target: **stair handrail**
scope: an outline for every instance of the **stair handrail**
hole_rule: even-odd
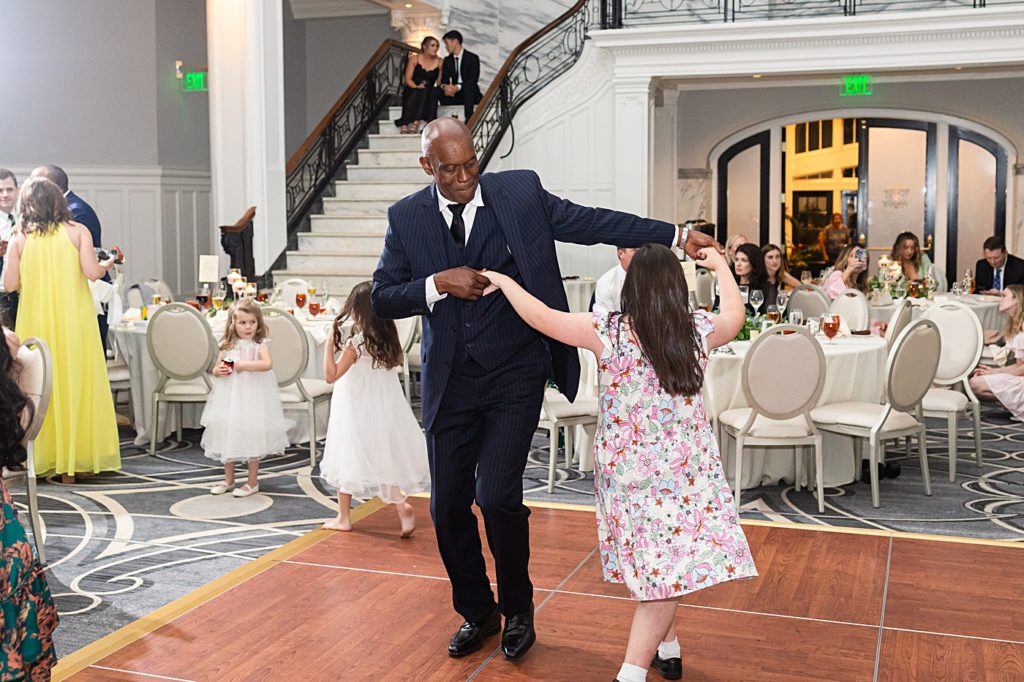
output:
[[[511,126],[513,117],[518,109],[541,89],[574,65],[581,55],[590,28],[595,22],[594,7],[600,4],[603,11],[605,3],[594,0],[578,0],[573,6],[517,46],[508,56],[478,105],[468,123],[473,135],[480,167],[485,168],[497,149],[503,135]],[[606,21],[602,10],[601,23]]]
[[[403,83],[406,60],[410,54],[421,52],[420,48],[388,38],[377,49],[332,107],[290,158],[286,166],[286,209],[289,239],[304,221],[314,203],[389,102],[391,97],[400,94]]]

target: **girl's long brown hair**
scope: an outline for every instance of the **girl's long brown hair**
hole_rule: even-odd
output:
[[[232,349],[239,338],[235,329],[235,320],[237,312],[243,312],[254,316],[257,321],[257,329],[252,341],[259,344],[268,336],[269,332],[260,308],[251,298],[241,298],[231,305],[229,309],[229,315],[223,339],[220,345],[220,351]]]
[[[915,253],[913,261],[915,268],[920,268],[922,257],[922,251],[918,237],[912,232],[906,231],[899,234],[895,239],[890,256],[891,260],[902,263],[902,257],[900,253],[902,249],[903,242],[909,240],[913,242],[915,247]]]
[[[841,273],[845,271],[847,263],[854,255],[855,250],[863,247],[853,244],[845,246],[836,259],[833,269]],[[850,287],[857,289],[864,293],[868,292],[868,270],[870,266],[870,258],[868,255],[865,269],[857,274],[854,286]],[[846,283],[844,278],[844,284]]]
[[[619,339],[623,338],[622,320],[626,319],[644,354],[658,376],[662,390],[674,396],[689,396],[701,392],[704,376],[699,361],[704,352],[694,324],[689,304],[689,291],[683,271],[675,254],[664,245],[648,244],[637,250],[630,264],[623,286],[621,297],[622,316],[619,321]]]
[[[781,290],[784,285],[784,277],[788,272],[787,260],[785,252],[778,245],[770,243],[762,247],[762,258],[764,259],[770,252],[777,251],[780,253],[780,267],[775,276],[775,284]],[[765,259],[765,281],[768,282],[770,278]]]
[[[352,319],[358,329],[363,335],[363,346],[372,359],[372,368],[392,369],[402,363],[403,352],[395,323],[390,320],[383,320],[374,313],[371,304],[371,282],[358,283],[352,290],[334,323],[333,333],[335,354],[342,350],[342,326],[348,319]]]
[[[1005,340],[1009,341],[1015,336],[1024,330],[1024,285],[1015,284],[1006,287],[1013,295],[1016,302],[1015,307],[1009,311],[1006,322],[1002,331],[1002,335]]]
[[[26,180],[19,193],[17,212],[21,231],[27,234],[33,232],[44,235],[54,232],[62,225],[73,220],[65,197],[57,185],[45,177],[32,177]]]

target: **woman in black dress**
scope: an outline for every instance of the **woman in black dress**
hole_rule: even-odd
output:
[[[428,35],[421,43],[422,53],[409,57],[404,76],[405,89],[403,94],[402,117],[394,122],[400,129],[401,133],[415,134],[423,124],[436,118],[439,95],[439,89],[442,60],[438,55],[440,41]]]

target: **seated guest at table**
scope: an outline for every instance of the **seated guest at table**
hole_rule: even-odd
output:
[[[748,242],[745,236],[737,234],[728,239],[726,246],[726,258],[731,267],[736,255],[736,251],[738,247]]]
[[[5,282],[7,291],[20,291],[19,315],[15,332],[23,339],[36,336],[47,343],[53,358],[53,377],[50,407],[35,444],[36,475],[59,473],[66,483],[73,483],[77,472],[96,473],[120,468],[119,436],[104,352],[96,330],[96,310],[88,281],[102,278],[114,265],[114,256],[97,263],[90,231],[73,220],[60,188],[45,177],[34,177],[25,182],[20,192],[18,205],[19,225],[8,249]]]
[[[902,232],[897,237],[893,245],[890,256],[893,261],[901,264],[904,276],[907,281],[919,281],[925,278],[932,266],[930,259],[922,250],[917,236],[911,232]]]
[[[1013,414],[1014,418],[1024,421],[1024,285],[1012,284],[1002,291],[998,311],[1007,315],[1007,321],[1001,334],[1006,341],[1007,348],[1014,352],[1015,363],[999,368],[979,366],[974,372],[969,380],[970,387],[979,398],[997,401]]]
[[[592,310],[603,314],[620,310],[620,300],[622,285],[625,279],[628,268],[636,249],[617,247],[616,252],[619,263],[601,276],[596,283],[595,298]]]
[[[3,653],[0,657],[0,680],[49,680],[51,668],[57,663],[52,634],[58,623],[58,615],[50,593],[44,571],[35,559],[7,487],[0,478],[0,615],[0,637]],[[6,468],[20,467],[26,456],[24,445],[25,425],[31,420],[31,404],[18,385],[15,376],[15,362],[7,344],[0,344],[0,465]]]
[[[407,495],[430,490],[430,470],[425,438],[402,389],[397,372],[403,361],[403,352],[394,320],[381,320],[373,311],[371,304],[371,282],[362,282],[353,288],[335,321],[325,354],[323,368],[326,381],[334,384],[329,425],[320,470],[321,477],[337,489],[338,515],[323,525],[326,530],[351,531],[350,509],[352,497],[367,499],[377,496],[382,502],[394,505],[400,522],[402,539],[410,537],[415,529],[415,511],[407,501]],[[350,319],[353,323],[353,336],[343,342],[343,327]]]
[[[762,313],[767,305],[768,293],[767,277],[761,251],[755,244],[743,243],[737,247],[733,267],[738,284],[748,287],[748,292],[760,289],[765,296],[765,303],[761,307]],[[747,307],[749,312],[755,312],[754,308],[748,302]],[[777,288],[774,293],[777,295]]]
[[[437,109],[440,92],[439,86],[442,60],[438,57],[439,41],[432,36],[427,36],[421,43],[422,53],[409,55],[404,77],[404,86],[401,117],[395,121],[395,125],[400,127],[400,133],[417,133],[422,125],[437,118]]]
[[[682,663],[675,623],[679,599],[703,588],[731,580],[756,577],[757,573],[738,515],[733,495],[724,477],[718,443],[701,401],[709,350],[732,341],[744,320],[743,301],[723,257],[710,247],[698,254],[697,264],[717,271],[722,302],[720,315],[689,310],[687,285],[675,254],[665,246],[649,244],[638,249],[623,286],[621,314],[573,314],[551,309],[507,275],[485,271],[496,296],[504,296],[526,323],[548,337],[611,359],[601,363],[602,403],[594,453],[599,550],[604,581],[624,584],[637,603],[623,663],[615,679],[624,682],[644,682],[651,666],[665,679],[681,679]]]
[[[856,289],[867,294],[867,272],[869,261],[869,257],[865,248],[854,245],[849,245],[840,252],[833,270],[821,287],[833,301],[848,288]]]
[[[976,262],[975,272],[976,290],[981,293],[996,294],[1011,284],[1024,284],[1024,260],[1007,253],[1004,240],[1000,237],[992,236],[985,240],[983,245],[984,258]]]
[[[800,286],[801,282],[788,271],[785,255],[779,246],[772,244],[768,244],[761,248],[764,262],[766,277],[765,290],[766,300],[765,305],[771,305],[776,303],[779,290],[787,288],[791,289]]]

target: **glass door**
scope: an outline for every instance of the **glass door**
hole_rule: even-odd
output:
[[[719,157],[718,169],[717,239],[725,245],[730,237],[738,234],[744,236],[749,242],[760,245],[768,242],[769,214],[768,186],[770,167],[770,135],[768,130],[737,142]]]
[[[1005,237],[1007,177],[1007,158],[1005,150],[992,140],[976,133],[950,126],[949,133],[947,231],[946,275],[948,279],[958,278],[967,268],[973,268],[977,260],[983,257],[982,243],[990,236]]]

